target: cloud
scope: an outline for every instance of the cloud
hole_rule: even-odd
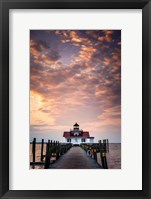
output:
[[[30,44],[30,52],[35,55],[38,54],[44,50],[50,49],[49,48],[49,46],[47,42],[40,40],[37,42],[31,39]]]
[[[113,40],[112,36],[114,33],[114,31],[112,30],[103,30],[102,33],[104,33],[100,36],[98,36],[98,41],[102,42],[100,43],[105,42],[109,42],[107,43],[113,42]]]
[[[92,37],[95,38],[95,39],[99,37],[100,31],[98,30],[86,30],[86,34],[87,34]]]
[[[32,34],[30,50],[30,108],[30,117],[31,129],[43,132],[49,131],[52,132],[53,130],[60,131],[66,130],[67,126],[69,129],[74,121],[81,122],[82,126],[88,130],[96,133],[103,132],[120,132],[120,126],[121,86],[121,46],[118,44],[120,40],[116,35],[116,31],[108,30],[102,31],[98,31],[60,30],[55,31],[48,31]],[[65,51],[66,47],[71,50]]]

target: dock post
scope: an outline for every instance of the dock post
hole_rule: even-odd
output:
[[[103,140],[103,144],[101,140],[100,140],[99,142],[100,154],[102,165],[102,166],[104,169],[108,169],[107,161],[106,156],[107,149],[106,148],[106,140]]]
[[[55,144],[57,145],[56,148],[56,161],[59,157],[59,145],[60,145],[59,141]]]
[[[44,139],[42,139],[41,148],[41,161],[43,161],[43,149],[44,143]]]
[[[109,154],[109,140],[107,138],[107,151]]]
[[[35,162],[36,150],[36,138],[33,139],[32,147],[33,161],[34,162]],[[33,164],[32,168],[34,169],[35,167]]]
[[[33,157],[33,162],[35,162],[35,158],[36,150],[36,138],[34,138],[33,141],[32,149]]]
[[[51,139],[50,146],[51,148],[53,144]]]
[[[106,157],[107,147],[106,140],[103,140],[103,148],[102,155],[103,167],[104,169],[108,169],[107,161]]]
[[[99,147],[100,155],[102,166],[103,167],[102,154],[102,142],[103,141],[99,140]]]
[[[48,140],[47,147],[46,148],[46,152],[45,165],[44,167],[45,169],[49,168],[50,162],[51,153],[50,146],[50,140]]]

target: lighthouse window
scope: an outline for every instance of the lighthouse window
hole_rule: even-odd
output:
[[[82,137],[81,142],[85,142],[85,139],[83,138]]]

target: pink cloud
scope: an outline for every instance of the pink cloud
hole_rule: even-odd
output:
[[[95,35],[95,32],[87,31],[85,35],[80,32],[75,30],[71,31],[62,30],[58,30],[50,33],[54,35],[58,43],[52,46],[46,42],[38,41],[31,38],[31,45],[30,49],[31,57],[31,77],[30,75],[31,82],[30,87],[31,93],[30,97],[31,105],[30,117],[31,115],[31,124],[32,128],[42,131],[50,131],[53,129],[60,131],[70,128],[77,118],[85,130],[93,131],[95,133],[112,131],[116,132],[120,132],[120,86],[121,76],[120,72],[121,60],[120,56],[121,52],[119,47],[112,48],[109,54],[110,44],[113,40],[114,31],[110,31],[108,30],[100,33],[99,30]],[[64,62],[65,58],[61,60],[61,55],[64,45],[69,45],[69,47],[73,53],[68,62]],[[66,56],[68,59],[68,54]]]

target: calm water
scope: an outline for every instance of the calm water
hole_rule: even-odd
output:
[[[109,144],[109,153],[107,154],[107,158],[108,168],[111,169],[121,169],[121,144]],[[40,162],[41,156],[41,146],[40,144],[36,144],[36,162]],[[32,146],[30,143],[30,160],[32,163]],[[97,155],[98,163],[101,164],[100,154],[98,153]],[[36,166],[35,169],[43,169],[43,167],[41,166]],[[47,153],[46,152],[46,144],[44,144],[44,152],[43,154]]]

